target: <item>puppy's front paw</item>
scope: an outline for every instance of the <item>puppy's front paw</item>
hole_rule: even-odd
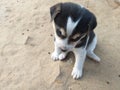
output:
[[[82,77],[82,69],[74,68],[73,69],[73,70],[71,74],[73,77],[73,79],[78,79]]]
[[[59,60],[61,60],[65,59],[66,55],[67,54],[63,52],[63,54],[62,52],[59,56]]]
[[[51,56],[51,58],[55,61],[59,59],[59,54],[57,52],[53,52]]]

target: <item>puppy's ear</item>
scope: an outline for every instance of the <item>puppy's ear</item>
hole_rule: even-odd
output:
[[[50,8],[51,20],[52,22],[58,14],[59,13],[61,12],[61,7],[62,3],[59,3],[51,7]]]
[[[91,19],[88,25],[90,30],[94,30],[97,25],[96,17],[93,15],[91,18]]]

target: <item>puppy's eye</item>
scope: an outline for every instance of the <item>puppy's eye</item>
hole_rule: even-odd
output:
[[[80,34],[75,34],[75,35],[71,37],[71,41],[75,42],[75,41],[79,40],[80,36]]]
[[[66,37],[66,36],[63,30],[59,29],[56,30],[58,36],[63,39],[67,38]]]
[[[57,31],[58,36],[61,36],[62,34],[62,33],[58,28]]]

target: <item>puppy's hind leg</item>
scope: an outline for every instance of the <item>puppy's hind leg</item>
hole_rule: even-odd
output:
[[[94,50],[96,46],[97,42],[97,37],[95,36],[93,40],[89,46],[88,45],[87,52],[87,56],[94,60],[98,62],[100,62],[100,58],[94,53]]]

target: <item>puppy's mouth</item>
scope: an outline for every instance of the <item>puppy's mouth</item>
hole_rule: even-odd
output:
[[[66,52],[68,50],[66,49],[61,49],[62,52]]]

